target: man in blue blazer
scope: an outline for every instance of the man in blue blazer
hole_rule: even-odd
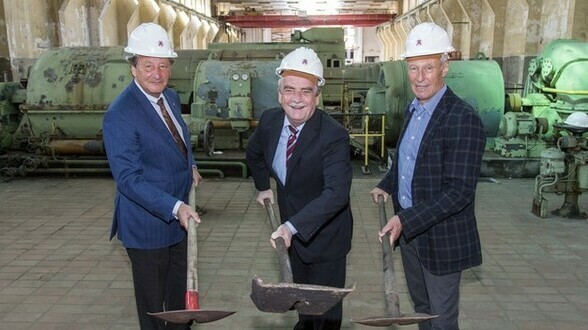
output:
[[[188,205],[188,196],[192,184],[198,185],[201,178],[195,167],[190,145],[189,130],[181,116],[179,96],[167,86],[171,72],[172,58],[177,56],[164,29],[153,23],[145,23],[137,27],[131,34],[125,50],[134,80],[112,103],[105,114],[103,126],[104,142],[111,170],[116,183],[115,204],[111,238],[117,233],[131,260],[137,309],[141,329],[189,329],[189,325],[169,324],[149,316],[147,312],[156,312],[185,309],[187,259],[186,230],[190,217],[200,222],[198,214]]]
[[[278,98],[282,108],[266,110],[261,116],[259,124],[247,145],[246,157],[258,194],[257,201],[262,205],[266,197],[274,204],[274,198],[270,183],[270,176],[275,179],[280,216],[282,224],[271,236],[270,240],[275,247],[274,238],[283,237],[289,250],[294,282],[344,288],[346,272],[346,257],[351,247],[353,221],[350,206],[349,194],[352,178],[348,133],[338,122],[316,107],[320,98],[320,86],[324,84],[322,63],[314,51],[308,48],[301,47],[285,56],[276,72],[280,77],[278,84]],[[337,329],[341,327],[342,303],[340,303],[321,316],[299,315],[299,320],[294,329]]]
[[[371,193],[375,203],[380,195],[391,196],[396,213],[379,232],[380,240],[388,233],[393,244],[398,238],[409,292],[416,312],[440,316],[429,321],[420,323],[418,329],[458,329],[459,288],[462,270],[480,265],[482,261],[481,246],[475,216],[475,195],[485,143],[485,132],[480,118],[473,108],[454,94],[444,83],[444,78],[448,72],[448,53],[454,50],[447,34],[442,28],[432,23],[423,23],[414,27],[406,40],[405,55],[410,83],[416,97],[405,112],[405,120],[391,169]]]

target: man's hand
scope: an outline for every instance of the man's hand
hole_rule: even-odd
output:
[[[385,226],[381,228],[378,234],[380,242],[382,242],[382,238],[389,233],[390,235],[389,240],[390,238],[390,245],[394,247],[394,242],[398,239],[402,230],[402,224],[399,217],[396,215],[389,219]]]
[[[259,192],[256,201],[261,205],[265,207],[264,200],[264,199],[268,198],[269,199],[271,204],[274,204],[274,200],[273,191],[270,189],[267,190]]]
[[[381,189],[377,187],[370,192],[374,203],[378,204],[378,196],[380,196],[380,195],[384,197],[384,202],[386,202],[389,195],[388,193]]]
[[[188,205],[184,203],[182,203],[178,209],[177,214],[178,219],[180,222],[181,226],[187,230],[188,230],[189,219],[192,218],[198,223],[202,222],[201,221],[198,213]]]
[[[202,177],[199,173],[196,167],[193,167],[193,179],[194,187],[198,187],[201,181],[202,181]]]
[[[277,228],[277,230],[272,233],[270,238],[270,242],[274,249],[276,248],[275,240],[279,237],[283,238],[285,242],[286,248],[289,248],[291,244],[292,237],[292,233],[288,227],[287,225],[283,224]]]

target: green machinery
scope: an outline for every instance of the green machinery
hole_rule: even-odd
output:
[[[549,44],[542,53],[530,62],[527,81],[523,96],[509,96],[511,110],[507,115],[500,130],[511,133],[497,144],[497,149],[501,151],[509,150],[517,155],[527,155],[541,158],[540,172],[536,178],[532,210],[537,216],[548,217],[548,202],[544,194],[549,192],[564,194],[564,201],[561,207],[550,212],[566,218],[585,218],[586,214],[580,211],[577,198],[581,193],[588,190],[588,141],[584,134],[588,129],[571,126],[562,121],[575,112],[588,112],[588,43],[571,40],[558,40]]]
[[[366,139],[352,139],[355,148],[364,153],[395,146],[405,108],[413,97],[406,75],[406,67],[404,61],[395,61],[346,66],[344,62],[345,53],[342,28],[321,28],[294,33],[290,43],[236,44],[210,44],[208,50],[182,50],[175,61],[170,84],[180,95],[183,116],[191,131],[193,149],[206,151],[206,160],[222,159],[214,150],[243,150],[263,111],[279,105],[277,99],[277,77],[274,72],[283,56],[297,47],[304,46],[315,49],[325,68],[326,85],[322,89],[321,107],[342,122],[352,134],[364,131]],[[77,162],[89,164],[105,163],[101,132],[103,114],[110,103],[131,81],[130,70],[124,59],[122,47],[56,48],[46,52],[31,69],[26,83],[0,83],[0,155],[0,177],[28,171],[43,165],[38,159],[46,159],[50,162]],[[447,84],[478,111],[483,120],[488,138],[487,148],[489,153],[501,159],[539,159],[544,148],[554,140],[554,124],[560,122],[572,111],[586,110],[586,43],[562,40],[551,43],[529,66],[529,75],[524,95],[509,94],[505,97],[501,70],[494,60],[451,61]],[[377,134],[369,135],[382,126],[382,118],[385,122],[383,145]]]

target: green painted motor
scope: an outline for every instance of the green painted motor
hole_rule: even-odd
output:
[[[487,137],[493,138],[497,135],[499,125],[504,109],[504,100],[503,77],[499,66],[495,61],[481,60],[472,60],[470,61],[451,61],[449,72],[445,79],[448,86],[459,96],[471,105],[479,114],[484,124]],[[366,103],[371,113],[386,113],[386,146],[395,147],[401,129],[405,110],[414,97],[407,75],[406,61],[392,61],[381,63],[380,76],[378,86],[372,87],[368,93],[368,99]]]
[[[560,39],[549,43],[541,53],[529,62],[528,73],[523,94],[507,94],[507,111],[500,124],[499,136],[495,141],[495,151],[506,157],[540,157],[541,152],[554,137],[554,124],[560,123],[570,114],[577,111],[588,111],[588,55],[588,43],[569,39]]]
[[[43,54],[31,69],[27,83],[25,101],[19,106],[23,116],[20,122],[20,126],[13,134],[13,148],[48,154],[77,154],[104,155],[102,139],[102,123],[105,111],[110,104],[132,81],[129,65],[126,60],[122,47],[77,47],[52,49]],[[175,61],[169,85],[177,91],[180,97],[184,113],[189,116],[192,97],[194,73],[199,62],[208,57],[209,51],[178,51],[179,56]]]

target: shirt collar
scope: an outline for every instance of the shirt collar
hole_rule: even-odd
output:
[[[416,98],[415,97],[411,103],[410,109],[411,113],[415,113],[413,112],[420,107],[421,107],[431,116],[434,110],[437,106],[441,98],[447,89],[447,85],[444,84],[442,88],[436,93],[432,96],[430,100],[425,103],[421,105],[420,104],[418,99]]]
[[[165,101],[165,98],[163,92],[161,93],[159,97],[155,97],[145,92],[145,91],[139,84],[136,80],[135,78],[134,81],[136,85],[139,89],[146,97],[152,104],[156,105],[158,100],[158,99],[163,97]]]
[[[284,116],[284,119],[282,129],[287,128],[287,126],[291,125],[291,124],[288,119],[287,116]],[[298,130],[299,133],[301,131],[305,124],[306,123],[304,123],[295,128]],[[295,126],[293,125],[292,125],[293,127]]]

